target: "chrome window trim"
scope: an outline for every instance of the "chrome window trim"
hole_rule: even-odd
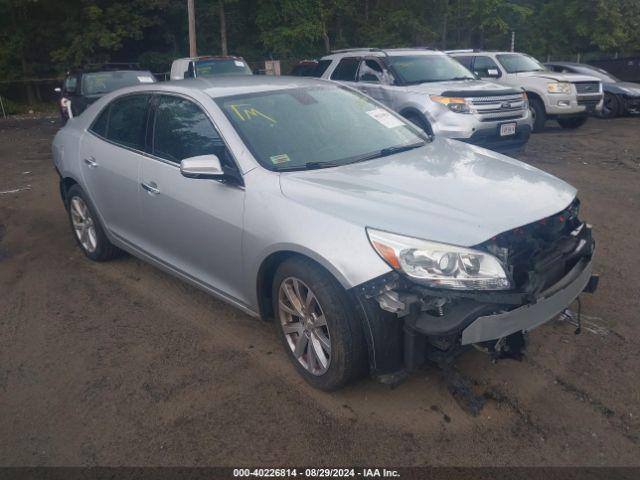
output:
[[[204,113],[218,133],[226,149],[229,153],[233,162],[241,176],[244,176],[244,172],[239,168],[239,164],[233,151],[229,146],[229,143],[213,118],[201,102],[194,98],[179,92],[171,92],[159,90],[143,90],[145,91],[128,92],[111,99],[96,115],[91,123],[84,131],[112,145],[146,157],[151,159],[156,160],[179,169],[180,165],[157,156],[150,152],[146,152],[115,142],[100,135],[91,129],[100,115],[116,101],[129,96],[140,95],[149,95],[151,100],[156,96],[163,95],[180,97],[197,105]],[[152,108],[150,104],[148,108]]]

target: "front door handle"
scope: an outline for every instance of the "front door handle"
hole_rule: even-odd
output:
[[[160,193],[160,190],[155,182],[144,183],[144,181],[141,185],[146,191],[153,195],[156,195]]]
[[[84,163],[91,168],[96,168],[98,165],[93,156],[89,157],[84,159]]]

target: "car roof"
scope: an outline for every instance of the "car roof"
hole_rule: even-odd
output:
[[[387,49],[371,48],[357,48],[332,51],[332,53],[322,57],[322,60],[365,55],[370,56],[378,56],[382,57],[389,56],[416,55],[440,55],[445,53],[439,50],[435,50],[428,47],[407,47],[403,48],[391,48]]]
[[[187,60],[191,61],[206,60],[239,60],[243,57],[232,55],[202,55],[204,56],[187,57],[176,59],[177,60]]]
[[[279,90],[317,86],[338,86],[335,82],[308,77],[257,75],[231,75],[212,78],[203,77],[192,79],[179,80],[127,87],[116,91],[120,93],[129,93],[149,91],[182,93],[187,94],[194,91],[200,91],[213,98]]]
[[[445,52],[450,55],[457,56],[455,55],[464,56],[476,55],[487,54],[515,54],[530,55],[523,52],[500,51],[482,50],[453,50]]]
[[[113,71],[148,71],[148,70],[141,68],[139,64],[135,63],[105,63],[101,64],[90,64],[72,67],[67,74],[76,74],[89,73]]]

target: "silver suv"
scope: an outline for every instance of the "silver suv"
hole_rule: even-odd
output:
[[[245,76],[187,80],[123,89],[103,97],[58,132],[53,143],[53,160],[60,177],[60,188],[75,239],[88,259],[105,262],[125,250],[228,302],[252,316],[273,319],[284,348],[301,375],[317,388],[334,389],[367,372],[380,377],[412,369],[429,359],[448,360],[475,344],[494,355],[519,353],[524,333],[554,317],[586,289],[593,290],[591,228],[579,220],[576,190],[562,180],[505,156],[441,137],[431,137],[369,97],[331,81],[280,77]]]
[[[520,88],[507,87],[481,80],[441,52],[427,49],[357,49],[337,51],[320,59],[317,72],[324,78],[339,81],[365,93],[389,107],[430,133],[464,141],[505,153],[520,151],[528,140],[532,125],[526,97]]]
[[[481,78],[485,78],[505,85],[524,89],[527,93],[534,122],[534,132],[542,131],[547,120],[556,119],[562,128],[578,128],[586,122],[589,113],[600,113],[603,106],[603,93],[601,81],[593,76],[552,72],[534,58],[526,54],[510,52],[489,52],[473,50],[458,50],[447,52],[454,58]]]

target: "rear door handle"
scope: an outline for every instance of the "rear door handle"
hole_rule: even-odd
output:
[[[98,165],[93,156],[84,159],[84,163],[91,168],[96,168]]]
[[[151,194],[156,195],[160,193],[160,190],[155,182],[149,182],[148,184],[143,182],[141,185],[143,188]]]

